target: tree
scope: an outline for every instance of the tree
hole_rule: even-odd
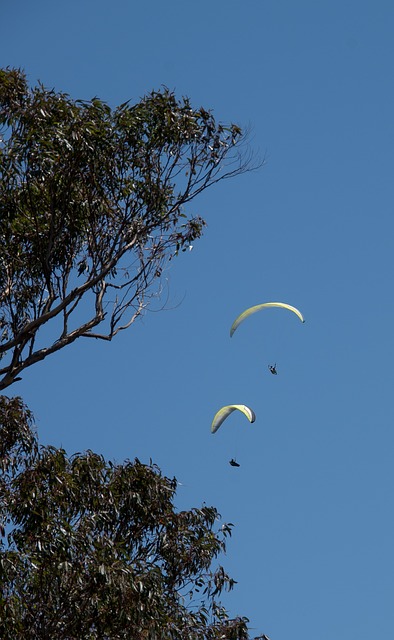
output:
[[[192,108],[187,97],[180,101],[167,89],[149,94],[133,107],[128,102],[113,110],[99,99],[77,101],[40,85],[30,90],[21,70],[4,69],[0,71],[0,355],[0,390],[12,384],[23,370],[81,337],[110,340],[120,331],[130,326],[159,291],[163,266],[201,236],[205,222],[200,216],[188,216],[184,210],[193,198],[215,182],[251,168],[238,149],[244,135],[237,126],[217,124],[209,111]],[[177,481],[163,476],[157,466],[136,460],[115,464],[90,451],[69,456],[63,449],[39,446],[32,415],[20,398],[0,398],[0,637],[5,640],[119,640],[124,639],[143,640],[247,640],[247,618],[230,618],[218,598],[235,583],[217,562],[233,525],[218,525],[218,510],[208,506],[178,512],[174,505]]]
[[[224,524],[215,532],[219,516],[213,506],[177,512],[173,503],[177,482],[162,475],[156,465],[127,461],[120,465],[106,462],[103,457],[90,451],[68,457],[63,449],[38,446],[31,415],[20,399],[8,399],[3,396],[0,400],[1,517],[8,534],[1,544],[0,563],[0,637],[6,640],[88,639],[179,640],[248,639],[247,618],[230,619],[217,598],[224,589],[231,589],[235,583],[220,566],[211,571],[212,563],[225,548],[225,539],[231,532],[231,525]]]
[[[4,389],[17,379],[21,371],[81,337],[111,340],[118,332],[130,326],[147,306],[150,298],[160,290],[160,278],[164,265],[181,251],[185,251],[201,236],[205,222],[200,216],[187,217],[185,207],[194,197],[213,184],[250,168],[250,162],[239,151],[243,135],[239,126],[217,124],[212,114],[203,108],[193,109],[188,99],[177,100],[168,89],[152,92],[135,105],[125,103],[114,109],[96,97],[89,101],[73,100],[67,95],[39,86],[29,89],[23,71],[3,68],[0,72],[0,355],[0,389]],[[42,332],[49,321],[52,330]]]

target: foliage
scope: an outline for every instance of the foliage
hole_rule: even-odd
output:
[[[135,105],[125,103],[114,109],[97,98],[83,102],[39,85],[30,90],[21,70],[0,69],[0,360],[0,390],[12,384],[25,368],[83,336],[111,340],[118,332],[130,326],[161,290],[162,272],[167,263],[201,236],[205,223],[200,216],[188,216],[184,210],[194,197],[219,180],[246,171],[250,165],[238,151],[243,135],[238,126],[217,124],[209,111],[192,108],[187,98],[178,101],[168,89],[152,92]],[[91,451],[69,455],[61,448],[39,446],[32,415],[20,398],[0,398],[0,637],[5,640],[123,640],[248,640],[247,618],[230,618],[219,598],[236,584],[218,563],[233,525],[220,523],[217,509],[205,506],[179,512],[174,505],[177,481],[163,476],[156,465],[135,460],[116,464]]]
[[[250,163],[238,152],[243,136],[238,126],[217,124],[211,113],[202,108],[193,109],[188,99],[177,100],[170,90],[153,91],[134,106],[127,102],[114,109],[97,98],[87,101],[73,100],[66,94],[47,89],[41,85],[29,89],[23,71],[3,68],[0,73],[0,356],[0,390],[10,385],[22,370],[82,336],[109,340],[132,323],[147,306],[150,298],[159,292],[164,265],[180,251],[186,251],[202,233],[205,222],[200,216],[187,217],[185,207],[194,197],[219,180],[246,171]],[[51,331],[40,331],[50,321]]]
[[[223,589],[232,589],[234,582],[220,566],[212,571],[211,564],[225,548],[225,538],[232,533],[230,524],[215,531],[219,516],[215,508],[206,507],[177,512],[173,504],[177,482],[162,475],[154,464],[144,465],[138,459],[115,465],[91,451],[69,457],[63,449],[38,446],[32,427],[32,417],[20,400],[1,397],[0,401],[1,483],[1,514],[7,535],[0,545],[0,637],[5,640],[130,638],[134,640],[187,639],[202,640],[227,639],[240,640],[249,638],[245,618],[229,619],[225,610],[217,600]]]

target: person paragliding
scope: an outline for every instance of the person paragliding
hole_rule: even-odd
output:
[[[271,373],[271,374],[276,375],[277,375],[276,362],[275,365],[268,365],[268,368]]]
[[[236,467],[240,467],[240,464],[236,462],[236,460],[235,459],[231,459],[229,462],[230,465]]]

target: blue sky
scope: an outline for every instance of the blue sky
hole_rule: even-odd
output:
[[[166,474],[179,478],[178,508],[212,504],[235,526],[223,564],[238,584],[225,601],[231,613],[249,616],[254,633],[267,633],[272,640],[344,640],[391,637],[394,621],[394,521],[392,501],[394,447],[392,381],[394,306],[393,292],[394,4],[388,1],[268,0],[189,2],[70,0],[66,3],[20,1],[2,6],[1,66],[22,66],[30,79],[84,99],[99,96],[114,106],[164,85],[189,98],[194,106],[213,110],[218,120],[251,128],[250,145],[266,162],[262,169],[219,184],[191,203],[189,212],[204,216],[208,224],[204,237],[165,274],[169,297],[166,311],[148,314],[110,344],[82,340],[23,373],[23,380],[9,392],[21,394],[34,413],[42,442],[64,446],[70,453],[90,448],[118,461],[137,456],[144,462],[152,458]],[[252,317],[229,339],[230,324],[245,307],[271,300],[281,300],[302,309],[305,325],[284,310],[268,310]],[[228,403],[249,403],[258,417],[253,425],[235,414],[213,437],[209,427],[215,410]],[[278,376],[271,376],[266,365],[277,362]],[[237,470],[227,463],[234,456],[241,465]]]

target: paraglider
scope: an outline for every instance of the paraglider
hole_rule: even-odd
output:
[[[229,462],[230,465],[236,467],[240,467],[240,464],[236,462],[236,460],[235,459],[231,459]]]
[[[276,364],[275,362],[275,365],[268,365],[268,368],[271,373],[271,374],[276,375],[277,375]]]
[[[305,321],[300,311],[296,308],[292,306],[285,303],[279,302],[267,302],[249,308],[239,315],[233,323],[230,330],[230,336],[231,338],[235,331],[242,322],[252,314],[265,308],[274,307],[278,307],[286,309],[296,314],[303,324]]]
[[[211,432],[214,433],[216,432],[224,421],[233,411],[238,410],[244,414],[252,424],[255,420],[256,416],[252,409],[251,409],[245,405],[226,405],[219,410],[215,415],[211,427]]]

